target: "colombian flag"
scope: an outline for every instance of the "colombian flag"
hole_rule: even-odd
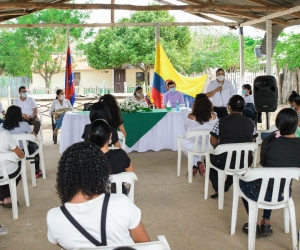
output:
[[[75,91],[74,74],[72,68],[72,59],[69,45],[68,47],[67,52],[66,64],[65,79],[65,93],[66,99],[67,99],[71,102],[72,107],[75,101]]]
[[[165,84],[166,79],[172,79],[176,84],[176,90],[183,93],[184,97],[184,100],[189,99],[190,107],[194,101],[196,95],[202,92],[204,86],[208,75],[207,74],[200,77],[193,78],[189,78],[182,75],[175,70],[165,52],[159,42],[157,45],[155,62],[153,83],[152,90],[152,96],[154,100],[154,105],[161,109],[163,105],[163,94],[167,92]]]

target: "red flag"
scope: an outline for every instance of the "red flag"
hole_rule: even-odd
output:
[[[72,59],[69,45],[67,51],[66,65],[65,84],[65,96],[70,102],[72,107],[75,101],[75,91],[74,74],[72,68]]]

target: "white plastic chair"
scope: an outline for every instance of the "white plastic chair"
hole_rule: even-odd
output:
[[[8,184],[10,189],[11,198],[12,204],[13,220],[17,220],[18,218],[18,212],[17,195],[16,180],[19,175],[21,175],[24,193],[26,206],[28,207],[30,206],[28,190],[26,172],[26,162],[25,158],[21,159],[13,152],[8,152],[6,153],[0,153],[0,167],[2,171],[3,176],[2,174],[0,181],[0,186]],[[17,163],[19,162],[17,161],[21,161],[21,170],[19,174],[13,178],[10,179],[7,172],[6,165],[5,161],[9,161]]]
[[[21,141],[23,145],[23,148],[26,160],[30,161],[31,176],[32,182],[32,187],[36,187],[36,186],[35,165],[33,160],[35,156],[35,155],[39,154],[40,162],[41,169],[43,174],[43,179],[46,179],[46,175],[44,159],[43,150],[43,145],[42,140],[41,138],[37,138],[32,134],[28,134],[24,133],[22,134],[12,134],[13,137],[16,142],[18,146],[20,141]],[[30,141],[38,144],[38,148],[35,152],[30,155],[27,146],[27,142],[25,141]]]
[[[210,144],[210,131],[212,130],[199,130],[195,131],[189,131],[184,135],[186,136],[177,136],[178,146],[178,153],[177,170],[177,174],[178,178],[180,175],[181,161],[181,157],[182,151],[186,151],[188,155],[188,183],[192,183],[193,161],[194,155],[204,155],[206,150],[207,151],[212,151],[212,148]],[[190,138],[194,138],[194,144],[192,152],[182,146],[182,140],[192,139]],[[201,147],[199,147],[199,144],[201,140]]]
[[[149,242],[145,243],[140,243],[129,245],[122,245],[125,247],[132,247],[133,249],[140,250],[169,250],[171,249],[164,235],[160,235],[158,236],[157,237],[158,241]],[[100,249],[111,250],[115,249],[121,246],[106,246],[104,247],[86,248],[78,249],[81,250],[89,250]]]
[[[125,151],[126,151],[126,147],[125,142],[126,142],[126,138],[122,132],[121,131],[117,131],[118,135],[120,141],[122,141],[121,148]]]
[[[123,173],[115,174],[111,175],[111,183],[115,183],[116,185],[116,193],[118,194],[122,194],[122,183],[128,183],[132,186],[130,186],[130,190],[127,196],[134,204],[134,187],[135,181],[139,180],[134,172],[121,172]]]
[[[224,195],[225,175],[233,175],[234,173],[239,174],[243,174],[247,171],[250,166],[248,166],[248,154],[250,151],[254,152],[253,163],[257,162],[257,144],[254,142],[249,142],[247,143],[238,143],[226,144],[218,145],[214,151],[205,153],[206,157],[206,169],[205,182],[204,195],[204,199],[207,199],[208,193],[208,188],[210,180],[209,181],[210,168],[215,169],[218,173],[218,209],[223,211],[224,201]],[[226,152],[227,154],[226,162],[224,170],[222,170],[212,165],[210,159],[210,154],[218,155]],[[233,152],[237,152],[236,153],[235,169],[230,169],[230,165],[232,157]],[[240,165],[241,155],[242,151],[244,151],[244,168],[240,169]],[[254,167],[257,165],[254,163]]]
[[[239,197],[243,197],[247,201],[249,206],[248,227],[248,249],[250,250],[255,249],[256,227],[258,208],[273,210],[276,209],[284,208],[284,229],[285,233],[289,233],[289,221],[291,225],[291,229],[293,249],[297,249],[297,233],[295,209],[293,200],[289,193],[289,187],[292,179],[300,180],[299,179],[300,172],[298,168],[259,168],[255,169],[250,169],[244,176],[234,175],[233,194],[233,205],[232,212],[231,231],[231,235],[235,235],[236,222]],[[259,179],[262,179],[261,187],[257,203],[250,199],[242,192],[239,186],[239,179],[248,182]],[[271,202],[264,201],[265,195],[268,187],[268,183],[271,178],[274,178],[274,183],[273,187],[272,200]],[[278,201],[278,197],[280,189],[280,183],[282,178],[285,178],[284,194],[283,201]]]

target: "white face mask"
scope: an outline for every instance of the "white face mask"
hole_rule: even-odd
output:
[[[140,93],[136,93],[136,96],[139,97],[142,95]]]
[[[63,100],[65,99],[65,94],[61,95],[60,94],[60,99]]]
[[[223,75],[218,75],[217,78],[218,81],[223,81],[225,78],[225,76]]]

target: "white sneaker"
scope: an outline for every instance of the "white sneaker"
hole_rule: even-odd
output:
[[[6,235],[8,233],[8,229],[5,227],[1,225],[0,226],[0,235]]]

